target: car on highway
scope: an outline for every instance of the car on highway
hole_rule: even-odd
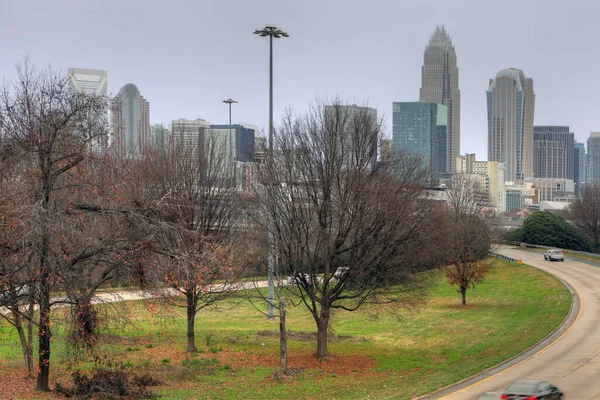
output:
[[[518,380],[509,385],[500,398],[504,400],[542,400],[540,399],[549,400],[564,400],[564,393],[558,388],[546,381],[540,380]]]
[[[308,274],[304,273],[297,273],[296,275],[292,275],[288,276],[287,280],[287,284],[289,285],[298,284],[302,282],[302,278],[308,282],[310,282],[310,277]]]
[[[560,261],[564,261],[564,252],[560,249],[548,249],[544,254],[544,259],[547,260],[551,261],[555,260]]]

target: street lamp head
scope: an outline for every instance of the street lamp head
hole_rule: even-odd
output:
[[[238,103],[238,102],[230,98],[227,99],[222,101],[224,103],[230,104],[234,103]]]
[[[282,31],[275,26],[268,26],[261,30],[255,30],[254,33],[259,35],[262,37],[270,36],[271,37],[277,38],[286,37],[290,37],[287,33]]]

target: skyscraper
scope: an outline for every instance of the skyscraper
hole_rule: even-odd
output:
[[[488,160],[501,162],[505,163],[505,181],[515,181],[533,177],[533,128],[535,97],[533,89],[533,79],[525,77],[522,70],[511,68],[498,71],[495,78],[490,80],[490,85],[487,91],[488,137]]]
[[[112,129],[113,131],[112,144],[117,151],[121,156],[136,156],[140,154],[141,150],[150,145],[150,131],[149,104],[140,93],[136,85],[129,83],[122,87],[117,95],[113,100],[111,105],[112,117]]]
[[[70,85],[76,90],[88,94],[92,94],[102,96],[107,96],[107,72],[103,70],[76,68],[69,68],[68,72],[70,80]]]
[[[210,123],[203,119],[188,120],[184,119],[180,119],[178,120],[173,120],[171,129],[172,141],[175,151],[180,152],[198,153],[204,149],[203,139],[205,130],[210,130]]]
[[[444,105],[448,108],[447,115],[448,115],[446,139],[446,164],[443,170],[454,173],[456,167],[455,163],[456,157],[460,156],[460,104],[459,73],[456,53],[450,37],[443,25],[438,25],[431,37],[424,53],[424,61],[422,69],[422,83],[420,91],[420,101],[436,103]]]
[[[441,104],[426,102],[393,102],[393,128],[392,147],[394,152],[405,150],[410,154],[421,157],[424,165],[430,168],[432,172],[436,174],[446,171],[447,162],[446,157],[446,141],[448,117],[448,108]]]
[[[586,164],[587,162],[586,177],[585,184],[600,184],[600,132],[591,132],[589,137],[587,141],[587,157]]]
[[[574,134],[569,132],[569,126],[534,126],[533,141],[533,177],[538,178],[549,178],[574,179],[574,164],[573,160],[574,154]]]
[[[574,147],[574,171],[575,193],[577,196],[579,195],[581,186],[586,180],[585,174],[586,170],[586,156],[585,147],[584,143],[579,143],[575,140]]]

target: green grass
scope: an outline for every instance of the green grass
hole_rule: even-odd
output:
[[[329,349],[332,359],[342,362],[356,361],[357,365],[344,372],[323,372],[316,361],[308,368],[301,368],[315,351],[316,343],[310,336],[315,332],[315,324],[308,312],[301,307],[290,309],[287,328],[294,332],[288,343],[291,367],[301,369],[294,378],[284,382],[271,380],[278,353],[277,320],[268,320],[247,302],[233,301],[199,312],[196,323],[196,339],[200,353],[193,355],[184,355],[186,344],[184,310],[169,310],[159,318],[155,317],[138,301],[125,304],[119,309],[128,316],[129,324],[113,328],[112,334],[120,339],[102,345],[100,353],[110,360],[120,360],[133,372],[150,372],[167,384],[157,389],[166,399],[293,398],[394,398],[410,398],[462,379],[509,358],[534,344],[560,324],[570,308],[570,292],[553,277],[537,269],[496,261],[485,282],[467,293],[467,307],[462,307],[456,288],[448,285],[441,273],[432,289],[429,302],[415,315],[404,311],[395,313],[353,312],[336,312],[333,317],[333,329],[339,339],[330,341]],[[20,367],[21,362],[17,336],[5,323],[0,326],[0,360],[7,359],[6,367]],[[53,372],[66,365],[67,356],[62,325],[56,324],[53,345]],[[95,368],[91,362],[79,364],[82,369]],[[251,359],[255,362],[244,365],[235,362]],[[331,361],[325,360],[322,365],[324,371]]]

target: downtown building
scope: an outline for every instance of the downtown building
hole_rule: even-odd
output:
[[[449,172],[455,172],[455,159],[460,156],[460,104],[459,73],[456,52],[449,35],[443,26],[438,25],[432,35],[424,52],[424,60],[422,70],[422,81],[419,100],[425,102],[442,104],[447,107],[447,124],[445,165],[441,170]]]
[[[100,96],[107,96],[107,71],[102,70],[78,68],[68,68],[69,80],[69,85],[75,90],[82,93]]]
[[[582,185],[586,182],[586,152],[584,143],[578,143],[575,139],[574,148],[574,173],[575,195],[578,196],[580,195]]]
[[[533,177],[538,178],[553,178],[574,180],[574,134],[570,132],[569,126],[534,126],[533,141]]]
[[[420,157],[424,166],[429,168],[436,179],[441,172],[447,171],[447,148],[448,108],[442,104],[421,101],[417,102],[393,102],[393,123],[392,152],[397,153],[404,151],[411,155]]]
[[[600,184],[600,132],[591,132],[589,137],[587,141],[587,152],[586,165],[587,163],[585,182],[587,184],[595,185]]]
[[[504,182],[504,164],[496,161],[476,161],[476,154],[467,154],[456,158],[456,174],[465,174],[469,176],[479,176],[482,187],[487,192],[489,199],[489,203],[494,207],[496,212],[499,213],[506,211],[506,192]]]
[[[112,147],[116,154],[121,157],[138,157],[144,149],[148,148],[151,144],[151,136],[149,102],[144,99],[136,85],[129,83],[122,87],[111,103]]]
[[[533,87],[533,79],[525,77],[522,70],[511,68],[498,71],[495,78],[491,79],[487,94],[488,138],[488,160],[501,162],[505,164],[505,181],[514,182],[533,177],[533,129],[535,98]]]

